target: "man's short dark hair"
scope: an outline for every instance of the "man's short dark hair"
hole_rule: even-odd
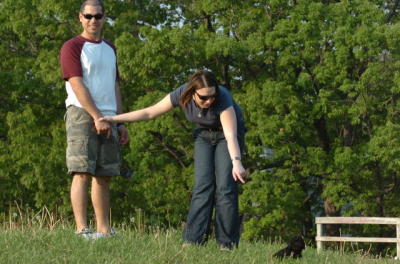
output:
[[[94,6],[100,6],[102,10],[102,14],[103,13],[105,12],[104,5],[102,0],[87,0],[83,1],[83,2],[81,6],[80,11],[82,13],[85,7],[85,6],[89,5]]]

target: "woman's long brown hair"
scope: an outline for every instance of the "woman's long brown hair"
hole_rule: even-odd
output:
[[[215,91],[217,96],[219,91],[218,84],[218,82],[215,77],[212,73],[206,70],[199,70],[190,77],[188,84],[186,88],[182,94],[179,100],[180,105],[185,108],[186,108],[188,104],[192,99],[194,94],[197,89],[199,89],[207,87],[215,87]]]

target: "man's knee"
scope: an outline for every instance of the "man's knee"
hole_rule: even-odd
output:
[[[89,184],[92,177],[91,174],[87,173],[74,173],[73,176],[73,182],[84,184]]]
[[[104,186],[108,186],[110,183],[111,177],[109,176],[103,176],[101,177],[93,177],[92,179],[93,183],[94,183],[98,185]]]

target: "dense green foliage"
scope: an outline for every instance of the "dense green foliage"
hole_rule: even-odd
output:
[[[278,236],[285,237],[300,233],[310,237],[313,233],[313,216],[321,215],[399,216],[400,131],[399,127],[400,63],[398,1],[370,0],[265,0],[257,1],[219,0],[123,1],[105,1],[109,20],[103,35],[117,45],[122,92],[126,111],[151,105],[185,81],[194,70],[204,68],[211,69],[231,92],[244,110],[248,128],[245,166],[250,168],[252,180],[241,188],[241,210],[244,216],[244,238],[255,239]],[[58,54],[62,43],[82,31],[77,18],[78,1],[33,0],[0,0],[0,197],[0,211],[5,212],[16,203],[33,208],[46,207],[70,215],[68,194],[70,181],[65,168],[65,134],[63,121],[65,92],[58,61]],[[130,144],[123,149],[124,165],[134,170],[133,179],[117,178],[112,185],[112,213],[115,221],[136,215],[138,210],[146,215],[150,224],[179,226],[185,217],[190,199],[192,180],[192,128],[178,109],[153,121],[129,124]]]

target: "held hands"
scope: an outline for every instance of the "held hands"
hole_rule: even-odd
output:
[[[232,174],[235,181],[239,180],[242,184],[246,183],[246,171],[243,166],[240,160],[235,160],[234,159],[233,164]]]
[[[101,118],[94,120],[96,131],[98,135],[102,134],[106,134],[106,137],[109,138],[111,134],[111,127],[110,123],[104,120]]]
[[[116,122],[113,118],[112,116],[105,116],[103,117],[98,118],[100,119],[95,120],[95,125],[97,134],[107,133],[107,138],[111,137],[112,129],[110,123]],[[128,132],[125,126],[121,125],[117,127],[117,129],[119,136],[119,144],[122,145],[126,145],[128,142]]]
[[[98,135],[102,134],[106,134],[106,137],[109,138],[112,134],[111,126],[110,121],[108,121],[105,117],[101,117],[97,119],[95,119],[95,125],[96,131]]]

